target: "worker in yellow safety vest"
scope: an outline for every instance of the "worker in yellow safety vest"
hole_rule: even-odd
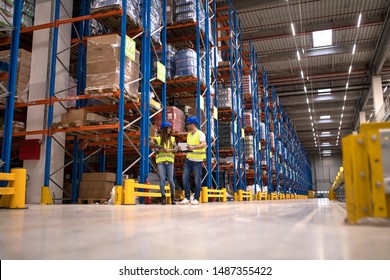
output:
[[[179,204],[187,204],[198,205],[200,196],[201,184],[202,167],[203,161],[206,157],[206,137],[204,133],[198,129],[199,121],[195,116],[191,116],[186,119],[186,124],[188,132],[187,139],[187,147],[188,151],[185,162],[183,172],[183,181],[185,192],[185,198]],[[190,202],[190,191],[191,187],[190,182],[190,178],[192,171],[194,174],[195,188],[194,199]]]
[[[173,206],[175,203],[174,197],[175,189],[175,184],[173,179],[174,169],[174,161],[175,153],[177,149],[175,139],[172,135],[172,124],[169,122],[162,122],[160,127],[161,131],[161,135],[155,138],[154,140],[157,145],[156,150],[157,154],[156,161],[159,173],[160,183],[160,191],[162,196],[161,200],[161,204],[164,205],[166,204],[165,186],[167,177],[170,187],[171,196]]]

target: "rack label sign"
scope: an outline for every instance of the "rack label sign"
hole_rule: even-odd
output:
[[[214,109],[213,112],[213,116],[215,120],[218,120],[218,108],[214,106],[213,109]]]
[[[126,40],[125,53],[126,57],[130,58],[133,61],[135,61],[136,46],[136,42],[128,36],[126,34]]]
[[[157,63],[157,79],[163,82],[164,84],[166,81],[166,68],[162,63],[158,62]]]

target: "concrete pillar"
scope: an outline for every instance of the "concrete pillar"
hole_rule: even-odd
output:
[[[377,115],[383,105],[384,101],[383,98],[382,81],[381,76],[374,76],[373,75],[371,84],[373,95],[374,109],[375,115]]]
[[[49,85],[48,71],[49,59],[51,55],[51,50],[49,40],[49,35],[50,29],[43,29],[45,30],[34,31],[33,37],[30,82],[29,101],[46,99]],[[27,184],[27,190],[26,203],[40,203],[41,197],[41,188],[44,183],[44,173],[46,142],[46,138],[39,135],[27,136],[26,139],[42,139],[40,160],[25,160],[24,165],[30,178]],[[29,106],[27,113],[27,117],[26,128],[28,131],[44,129],[46,120],[46,113],[44,104],[39,106]],[[35,10],[35,20],[34,25],[52,22],[52,16],[54,13],[54,1],[48,0],[37,0]],[[64,164],[65,153],[59,144],[53,141],[51,152],[51,173],[61,168]],[[58,53],[68,48],[71,42],[71,24],[63,25],[59,28]],[[61,64],[57,61],[56,81],[55,92],[58,92],[68,88],[68,73]],[[60,18],[68,18],[67,14],[64,8],[65,7],[69,14],[72,14],[73,1],[69,0],[62,0]],[[54,117],[53,122],[59,122],[62,114],[65,110],[58,102],[54,107]],[[67,68],[70,61],[70,50],[67,50],[57,56]],[[50,181],[50,192],[54,194],[56,198],[62,198],[62,190]],[[62,187],[63,183],[63,169],[51,177],[56,183]],[[65,133],[56,133],[54,138],[65,147]],[[66,91],[56,96],[67,96]]]
[[[359,116],[360,124],[362,124],[366,123],[366,114],[363,110],[362,112],[359,112]]]

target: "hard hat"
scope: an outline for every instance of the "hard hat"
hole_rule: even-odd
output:
[[[197,117],[193,116],[191,116],[187,118],[186,123],[187,124],[192,124],[190,123],[197,125],[199,125],[199,121],[198,121]]]
[[[169,122],[162,122],[160,126],[160,129],[162,129],[166,127],[172,127],[172,124]]]

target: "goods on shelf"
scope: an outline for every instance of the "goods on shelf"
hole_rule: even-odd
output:
[[[251,128],[253,127],[252,122],[252,113],[250,112],[244,112],[244,125],[245,127],[249,127]]]
[[[275,146],[275,141],[274,132],[272,132],[270,133],[271,143],[271,148],[273,148],[274,150]]]
[[[184,49],[176,52],[175,57],[175,67],[176,65],[175,77],[182,77],[191,76],[196,77],[197,75],[197,55],[195,51],[191,49]]]
[[[13,22],[14,2],[15,1],[7,0],[0,0],[0,26],[7,27],[12,26]],[[35,10],[35,1],[33,0],[26,0],[22,2],[22,6],[21,25],[23,27],[29,27],[33,26],[33,22]]]
[[[243,79],[242,84],[243,88],[243,92],[246,97],[248,97],[252,96],[252,90],[251,81],[251,77],[248,75],[243,75]]]
[[[245,152],[248,158],[252,158],[254,153],[254,147],[253,136],[249,135],[247,136],[245,136]]]
[[[31,53],[23,49],[19,49],[18,56],[17,78],[16,79],[16,88],[15,97],[20,101],[24,102],[28,101],[29,86],[30,73],[31,63]],[[0,52],[0,60],[5,62],[9,64],[10,60],[10,50],[4,50]],[[0,80],[0,81],[6,88],[8,84],[8,78],[4,78]]]
[[[131,20],[137,25],[140,26],[142,25],[141,16],[141,11],[140,0],[127,0],[127,9],[126,13]],[[122,0],[97,0],[92,4],[91,13],[95,12],[93,11],[98,11],[103,8],[108,8],[116,9],[118,5],[122,8]]]
[[[167,13],[166,18],[167,16],[167,23],[168,25],[172,24],[175,20],[175,9],[176,3],[175,5],[175,0],[167,0],[167,7],[166,9]]]
[[[115,182],[116,174],[114,173],[83,173],[82,177],[82,181],[80,183],[79,198],[84,199],[106,199],[110,198],[110,194]]]
[[[232,108],[232,107],[231,88],[229,87],[230,88],[219,89],[218,94],[218,108]]]
[[[120,36],[115,34],[107,35],[89,38],[87,42],[88,49],[87,50],[87,68],[86,89],[86,93],[88,93],[95,90],[99,92],[109,88],[115,91],[119,89],[120,65]],[[125,89],[130,97],[137,100],[138,94],[139,82],[132,82],[139,79],[139,59],[140,55],[138,51],[136,51],[135,61],[133,61],[129,58],[126,57],[125,68]]]
[[[61,116],[61,124],[63,127],[76,126],[82,126],[91,124],[97,124],[107,122],[110,120],[106,118],[97,114],[89,112],[88,111],[87,109],[79,109],[77,110],[71,110],[70,112],[64,113]]]
[[[265,132],[265,128],[266,128],[264,123],[262,121],[260,124],[260,138],[261,140],[265,140],[266,139],[265,135],[266,136]]]
[[[172,124],[172,130],[173,130],[177,132],[184,132],[185,124],[185,116],[183,111],[182,111],[178,108],[174,106],[168,106],[166,109],[166,120]],[[162,114],[161,112],[155,116],[154,119],[155,126],[159,128],[162,122]]]
[[[172,45],[168,44],[166,48],[166,79],[169,80],[174,78],[175,74],[175,68],[176,70],[175,63],[175,56],[176,50]],[[153,52],[152,59],[152,77],[156,79],[157,73],[157,61],[161,62],[162,64],[162,50],[158,50],[160,51],[157,51],[157,57],[155,52]]]
[[[68,81],[68,92],[67,96],[69,97],[73,96],[77,96],[77,82],[75,80],[72,76],[69,76]],[[75,107],[76,103],[76,100],[68,100],[67,103],[67,108],[70,108]]]
[[[233,137],[232,126],[231,122],[219,122],[218,127],[219,139],[219,143],[220,147],[232,147],[233,143]]]

